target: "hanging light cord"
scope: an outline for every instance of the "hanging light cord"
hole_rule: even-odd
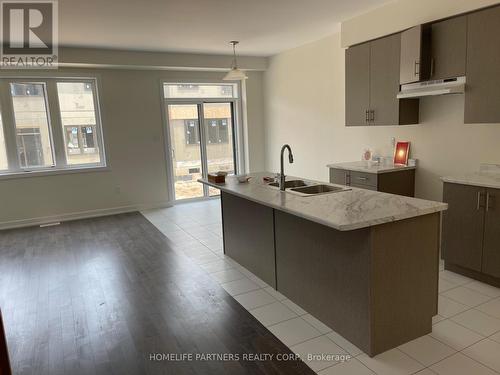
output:
[[[231,41],[230,44],[232,44],[233,50],[233,56],[232,69],[236,69],[237,67],[237,62],[236,57],[235,46],[240,42],[236,41]]]

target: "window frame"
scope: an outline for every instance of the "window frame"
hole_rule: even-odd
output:
[[[84,172],[109,169],[101,114],[99,82],[96,77],[56,76],[35,76],[24,77],[12,76],[2,76],[0,80],[0,110],[2,118],[7,158],[9,169],[0,171],[0,179],[8,178],[27,177],[37,175],[45,175]],[[45,166],[22,168],[19,158],[16,134],[16,127],[13,104],[13,96],[10,90],[10,83],[31,83],[44,85],[45,93],[45,101],[53,161],[53,166]],[[99,151],[100,162],[96,163],[74,164],[69,164],[67,159],[64,129],[59,102],[58,82],[70,82],[91,84],[94,106],[96,137],[96,145]]]
[[[13,121],[10,126],[14,126],[14,131],[16,138],[15,146],[17,159],[17,169],[24,171],[51,170],[56,166],[56,158],[52,124],[48,98],[48,86],[46,82],[35,80],[30,80],[26,81],[24,80],[15,79],[11,80],[8,80],[7,84],[9,88],[10,96],[10,100],[9,104],[12,111]],[[14,96],[11,92],[12,88],[11,87],[12,84],[23,84],[42,85],[44,94],[43,96],[45,108],[45,112],[47,123],[52,161],[52,166],[40,166],[22,167],[21,157],[19,151],[19,146],[17,135],[18,137],[16,116],[14,109]],[[9,171],[11,170],[9,161]]]
[[[196,79],[170,78],[168,79],[164,78],[159,80],[158,88],[161,99],[165,157],[167,162],[167,168],[169,191],[169,202],[176,203],[175,196],[175,183],[174,172],[172,164],[173,160],[173,152],[171,142],[171,131],[167,111],[168,105],[174,104],[199,105],[214,103],[231,103],[233,123],[232,126],[233,134],[227,142],[233,145],[235,173],[240,174],[248,170],[247,163],[248,158],[246,144],[246,93],[245,82],[233,82],[229,83],[220,79],[200,78]],[[169,98],[165,97],[164,85],[177,85],[175,84],[212,85],[233,85],[233,98],[216,98],[211,97],[195,98]],[[181,200],[183,202],[209,199],[215,198],[208,195],[208,187],[205,186],[206,194],[202,197]],[[204,119],[203,114],[201,114],[202,123],[200,125],[200,132],[205,132]]]

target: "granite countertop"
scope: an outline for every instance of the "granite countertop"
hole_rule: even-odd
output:
[[[466,185],[480,186],[483,187],[500,189],[500,173],[490,173],[477,172],[456,176],[446,176],[441,178],[444,182],[461,184]]]
[[[264,172],[247,174],[253,178],[247,183],[239,183],[234,176],[227,176],[225,184],[216,184],[204,179],[198,179],[202,183],[217,188],[225,192],[310,220],[333,228],[342,231],[348,231],[443,211],[447,209],[447,204],[368,190],[355,188],[345,191],[313,196],[302,196],[287,192],[282,192],[278,189],[270,187],[261,178],[265,176],[274,176],[274,173]],[[299,179],[288,175],[286,180]]]
[[[364,161],[357,161],[353,162],[347,162],[328,164],[327,167],[330,168],[344,169],[347,170],[378,174],[383,173],[388,173],[403,170],[407,170],[416,169],[416,166],[409,166],[390,164],[371,163]]]

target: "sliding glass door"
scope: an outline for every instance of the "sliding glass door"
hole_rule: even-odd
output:
[[[234,118],[234,101],[212,101],[208,102],[200,100],[184,100],[173,103],[167,102],[168,121],[170,144],[175,200],[199,198],[220,194],[217,189],[208,188],[197,182],[200,177],[206,177],[208,173],[224,171],[230,174],[236,173]]]
[[[214,173],[220,171],[224,171],[230,174],[235,174],[235,160],[234,147],[233,124],[233,116],[232,103],[226,103],[221,102],[217,103],[203,103],[203,112],[205,131],[204,133],[205,137],[206,160],[208,173]],[[220,190],[209,187],[207,193],[211,196],[220,194]]]

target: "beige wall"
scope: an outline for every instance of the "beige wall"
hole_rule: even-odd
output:
[[[295,163],[286,167],[285,173],[328,181],[328,171],[325,165],[334,162],[360,160],[363,149],[368,146],[377,152],[389,155],[391,151],[391,137],[412,142],[412,157],[419,159],[416,193],[420,198],[441,199],[442,186],[439,176],[476,170],[481,162],[500,163],[500,149],[497,144],[500,137],[500,124],[476,125],[463,125],[463,95],[421,99],[420,111],[421,125],[409,126],[360,127],[345,127],[344,94],[345,81],[344,50],[340,46],[340,35],[336,34],[318,41],[280,54],[270,59],[269,67],[264,76],[264,84],[266,116],[266,168],[273,171],[279,171],[279,151],[282,144],[289,143],[294,151]]]
[[[163,205],[167,202],[167,181],[160,92],[160,80],[201,80],[208,79],[219,80],[224,73],[216,72],[104,69],[74,69],[64,68],[56,72],[59,76],[67,74],[98,76],[99,82],[103,128],[107,154],[110,169],[105,171],[8,179],[0,179],[0,227],[28,224],[34,222],[76,217],[82,215],[90,215],[108,212]],[[261,101],[262,92],[258,86],[261,81],[262,72],[248,72],[249,80],[255,87],[247,93],[249,139],[259,139],[263,127]],[[251,158],[250,166],[254,171],[263,169],[263,160]],[[250,144],[250,154],[254,153]],[[260,139],[258,147],[264,142]]]
[[[414,0],[397,0],[389,3],[364,14],[343,22],[341,26],[341,45],[345,47],[401,31],[410,27],[478,9],[499,3],[498,0]]]

